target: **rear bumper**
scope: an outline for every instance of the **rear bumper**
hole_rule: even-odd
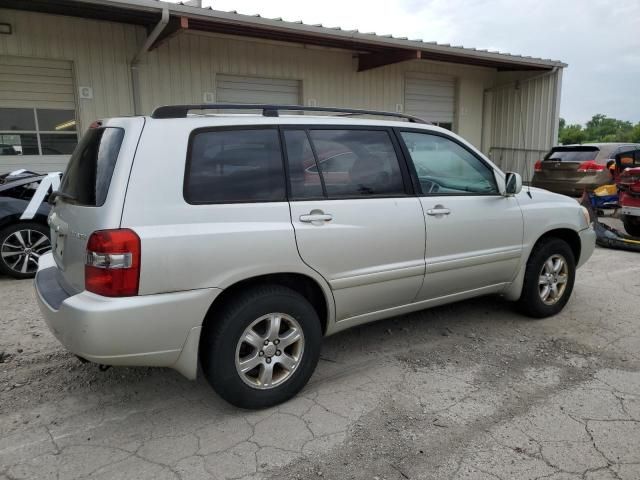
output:
[[[640,217],[640,207],[622,206],[620,212],[623,215],[627,215],[636,217]]]
[[[595,249],[596,234],[593,226],[578,232],[580,238],[581,246],[580,257],[576,266],[576,267],[580,267],[585,264],[592,255]]]
[[[197,343],[191,338],[195,333],[199,337],[200,327],[209,307],[221,290],[217,289],[205,289],[130,297],[112,298],[104,297],[85,291],[72,295],[65,292],[56,279],[57,268],[50,253],[41,258],[35,281],[36,295],[41,312],[49,328],[58,340],[71,352],[90,361],[108,365],[153,366],[176,368],[188,377],[194,378],[197,365]],[[189,347],[188,358],[182,356],[185,345]]]
[[[544,189],[552,192],[574,197],[578,197],[582,195],[584,191],[591,192],[603,184],[595,182],[593,178],[586,178],[582,180],[573,182],[569,181],[555,181],[546,179],[542,180],[534,178],[532,182],[532,186]]]

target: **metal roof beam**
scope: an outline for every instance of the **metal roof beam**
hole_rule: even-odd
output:
[[[185,30],[189,29],[189,19],[186,17],[171,17],[167,25],[150,47],[149,51],[153,50],[157,48],[172,38]]]
[[[400,50],[398,51],[376,53],[360,54],[358,56],[358,72],[361,72],[377,68],[384,66],[411,60],[419,59],[423,58],[420,50]]]

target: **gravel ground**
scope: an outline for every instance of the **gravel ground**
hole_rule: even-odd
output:
[[[277,408],[256,412],[238,410],[221,401],[202,379],[192,383],[171,370],[144,368],[113,368],[103,373],[93,364],[82,364],[58,344],[39,317],[30,281],[0,280],[0,480],[24,478],[220,479],[253,478],[306,479],[628,479],[640,479],[640,254],[600,249],[579,273],[572,299],[563,312],[554,318],[534,321],[514,313],[511,305],[496,297],[478,299],[395,318],[350,330],[326,339],[317,373],[297,398]]]

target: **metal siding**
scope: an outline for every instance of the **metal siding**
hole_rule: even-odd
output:
[[[49,60],[65,60],[72,63],[73,78],[75,86],[88,86],[93,88],[94,99],[78,99],[79,131],[86,129],[91,122],[98,118],[121,115],[129,115],[133,113],[130,80],[129,60],[135,54],[138,35],[144,35],[144,28],[128,25],[71,17],[5,9],[0,9],[0,20],[12,24],[13,35],[0,35],[0,55],[19,57],[24,64]],[[77,96],[75,87],[72,96]],[[2,71],[3,76],[9,72]]]
[[[4,9],[0,9],[0,21],[10,23],[13,29],[13,35],[0,35],[0,106],[28,106],[76,109],[80,135],[94,119],[133,114],[130,78],[129,59],[133,57],[139,40],[144,37],[144,29],[128,25],[70,17]],[[44,156],[8,157],[0,158],[0,171],[28,168],[38,171],[64,170],[69,156]],[[88,86],[93,88],[93,99],[77,99],[77,86]],[[21,94],[9,97],[5,94],[9,88]],[[9,58],[12,65],[5,65]]]
[[[494,84],[496,74],[494,69],[420,60],[406,62],[357,73],[357,60],[352,52],[203,33],[183,32],[142,57],[140,68],[141,98],[142,112],[149,113],[158,105],[170,103],[201,103],[205,92],[216,92],[216,75],[231,75],[285,79],[301,82],[301,102],[306,105],[337,106],[395,111],[397,105],[404,106],[405,75],[432,74],[455,78],[457,86],[455,96],[456,109],[454,121],[459,133],[477,146],[481,145],[483,109],[482,92]]]
[[[521,174],[527,182],[531,179],[535,162],[543,157],[546,152],[556,143],[557,127],[559,112],[559,99],[558,94],[561,83],[561,70],[545,75],[518,72],[497,73],[497,86],[493,91],[492,122],[492,133],[489,154],[493,161],[506,171],[515,171]]]
[[[543,78],[528,83],[523,80],[532,73],[497,73],[495,69],[424,60],[409,61],[357,73],[357,57],[352,52],[271,41],[205,33],[182,32],[141,58],[139,68],[142,112],[150,113],[155,106],[170,103],[202,103],[204,92],[215,92],[216,75],[232,75],[287,79],[301,83],[301,103],[328,106],[332,105],[394,111],[405,108],[405,77],[417,74],[445,75],[456,79],[454,124],[458,133],[480,148],[483,136],[491,141],[482,147],[496,160],[523,172],[525,160],[530,163],[536,160],[534,153],[507,154],[497,147],[538,149],[542,153],[551,146],[557,117],[558,101],[554,99],[560,86],[560,79]],[[133,114],[129,61],[143,42],[146,34],[144,28],[123,24],[4,9],[0,9],[0,19],[13,25],[14,35],[0,35],[0,55],[39,58],[72,61],[75,86],[93,86],[94,98],[78,100],[80,130],[84,129],[96,118]],[[497,85],[506,84],[516,79],[521,80],[526,141],[518,140],[513,87],[497,88],[490,99],[484,102],[484,91]],[[491,109],[491,115],[485,113],[484,109]]]

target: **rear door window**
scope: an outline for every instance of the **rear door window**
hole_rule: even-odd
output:
[[[217,130],[196,131],[191,135],[184,188],[184,196],[186,201],[193,204],[204,204],[285,201],[285,179],[278,130],[273,128],[263,129]]]
[[[384,130],[338,129],[310,129],[307,134],[303,131],[285,131],[292,195],[292,199],[315,198],[321,195],[330,199],[375,196],[394,196],[405,195],[404,183],[395,149],[388,131]]]
[[[559,148],[555,148],[551,150],[544,159],[544,161],[575,162],[581,163],[587,161],[594,161],[598,155],[599,151],[598,147],[561,147]]]
[[[125,132],[123,128],[105,127],[89,129],[82,138],[80,142],[73,152],[60,186],[60,191],[66,195],[66,200],[77,205],[98,207],[103,205],[106,199],[111,180]]]

